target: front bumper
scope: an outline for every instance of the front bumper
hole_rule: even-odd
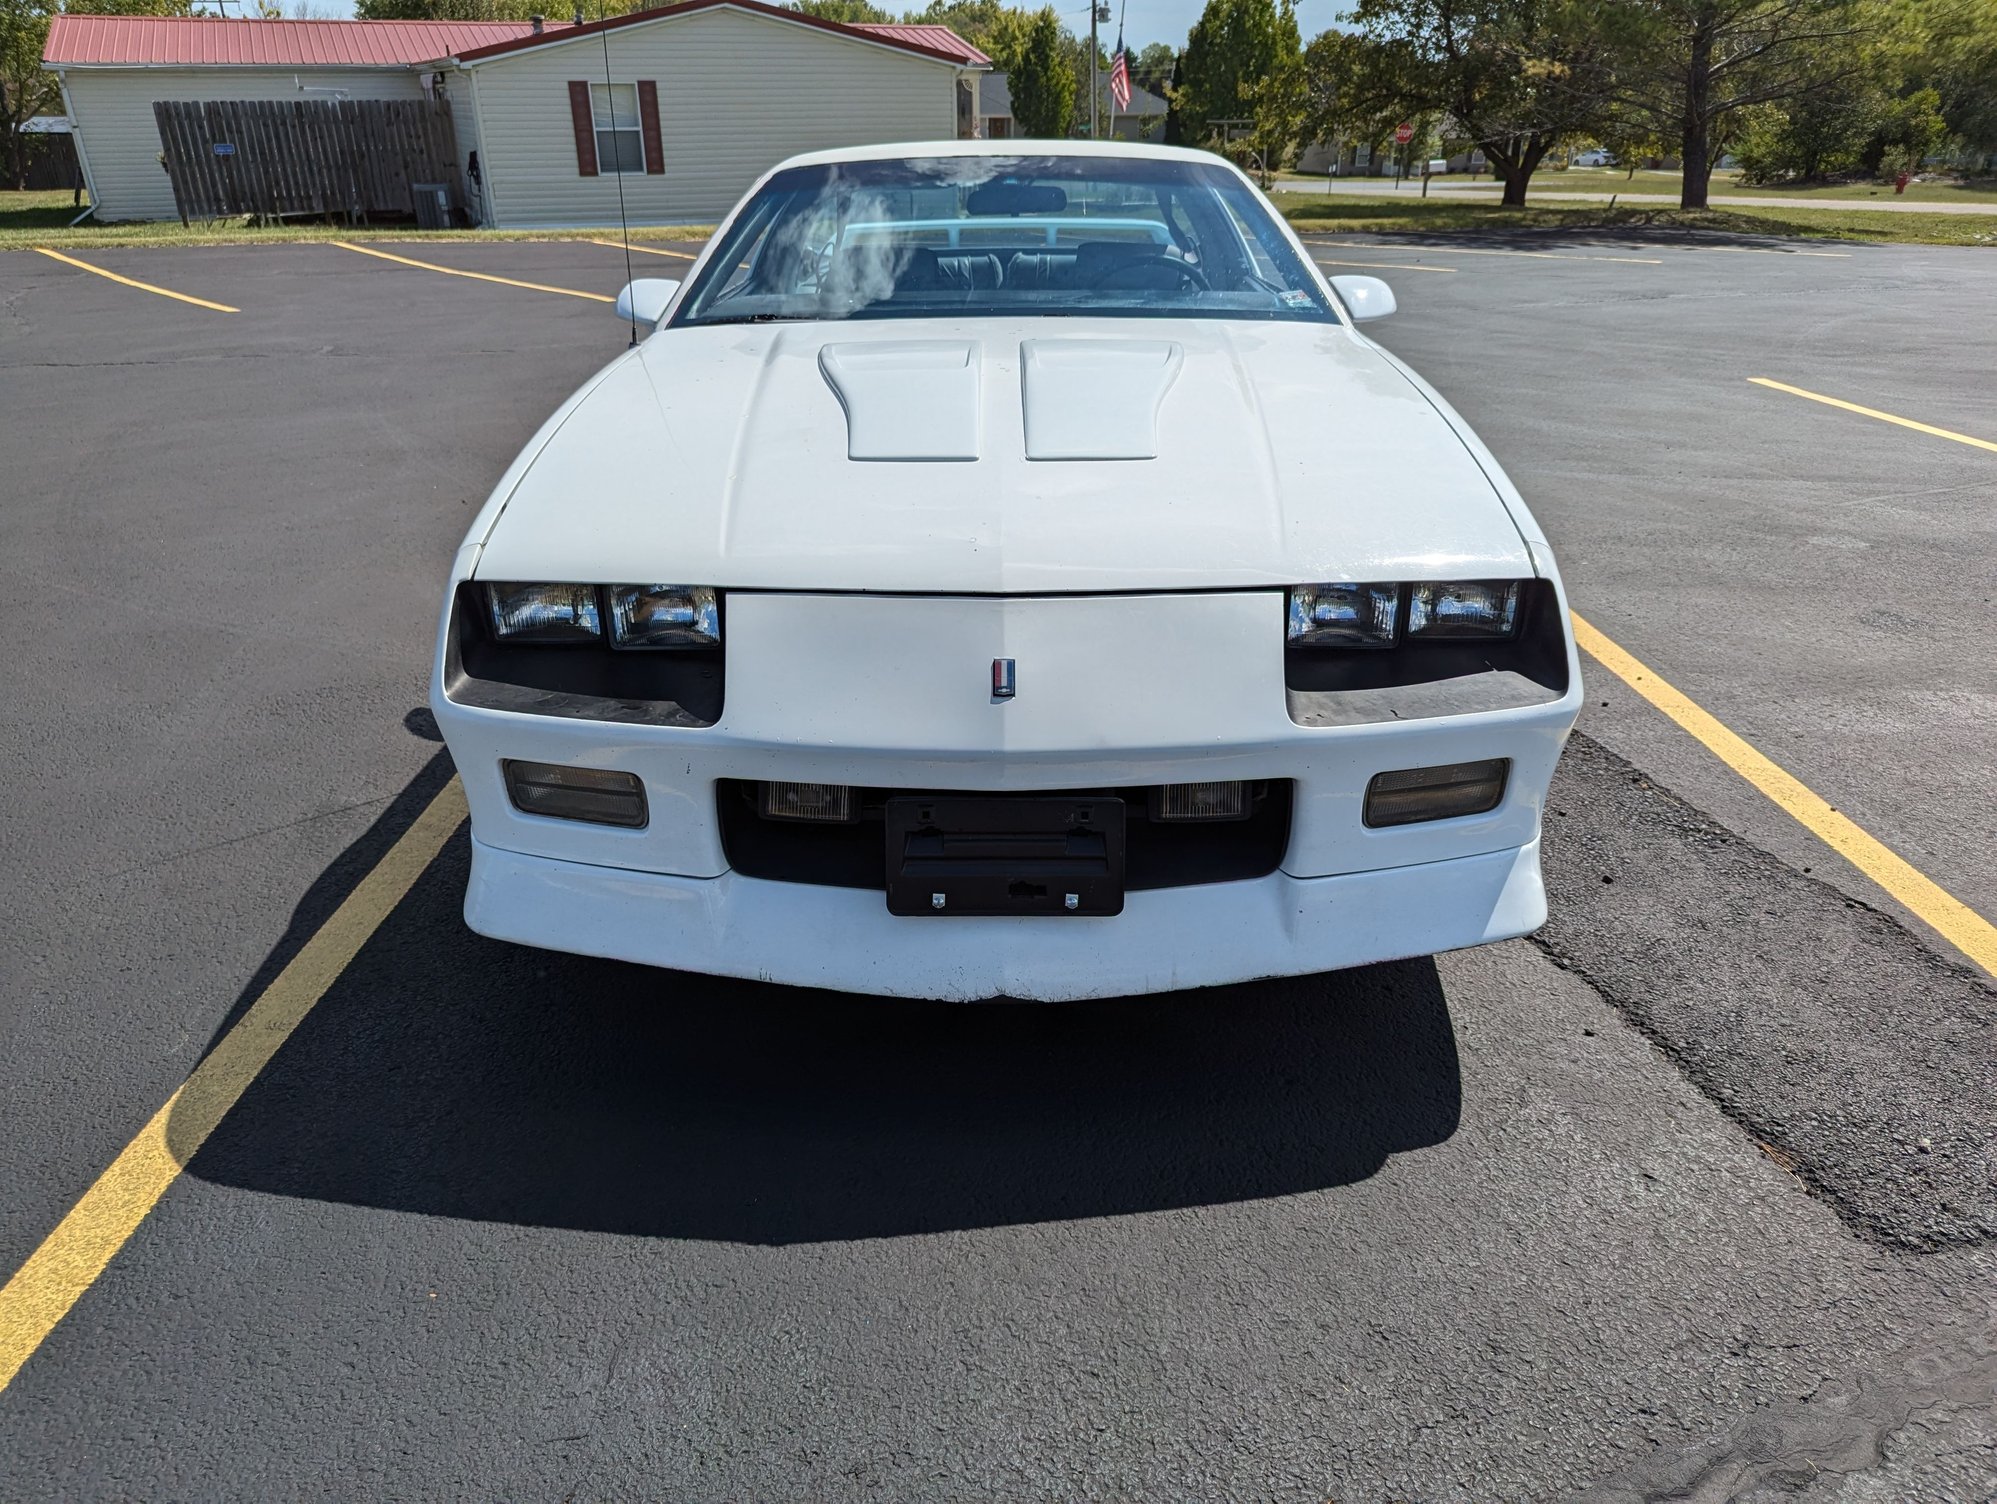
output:
[[[528,714],[452,699],[447,651],[440,651],[432,703],[464,782],[478,854],[465,912],[473,928],[502,939],[671,967],[902,996],[1059,998],[1111,995],[1360,964],[1525,933],[1544,918],[1536,845],[1545,793],[1582,692],[1570,642],[1565,693],[1492,709],[1301,725],[1286,707],[1281,591],[1068,598],[926,598],[735,593],[728,598],[726,701],[713,725],[653,725]],[[1274,875],[1131,893],[1115,918],[894,918],[881,891],[757,880],[730,870],[721,836],[715,785],[724,778],[824,782],[885,789],[1008,792],[1116,788],[1216,780],[1287,780],[1293,793],[1288,847]],[[1364,790],[1377,772],[1499,758],[1512,761],[1505,799],[1489,813],[1382,830],[1363,824]],[[523,814],[511,804],[501,769],[506,758],[619,770],[642,779],[651,818],[637,831]],[[1016,661],[1017,697],[1000,701],[989,691],[992,659]]]
[[[1313,880],[1278,874],[1255,880],[1131,893],[1122,914],[1108,919],[894,918],[877,892],[748,879],[731,873],[707,880],[616,870],[498,850],[475,838],[465,914],[472,929],[497,939],[680,970],[879,995],[970,1001],[1001,997],[1048,1002],[1131,995],[1330,970],[1461,948],[1530,933],[1546,918],[1538,843],[1472,857]]]

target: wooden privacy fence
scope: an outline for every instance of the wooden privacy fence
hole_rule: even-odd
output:
[[[342,214],[353,220],[372,215],[409,216],[416,211],[413,184],[446,184],[452,208],[461,201],[454,134],[448,101],[424,100],[337,100],[156,101],[153,109],[181,221],[248,215]]]

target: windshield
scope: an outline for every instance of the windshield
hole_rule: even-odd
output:
[[[1332,308],[1264,205],[1237,175],[1220,165],[1175,159],[980,155],[855,162],[790,169],[775,175],[739,212],[672,322],[676,325],[823,319],[1051,315],[1199,317],[1336,322]]]

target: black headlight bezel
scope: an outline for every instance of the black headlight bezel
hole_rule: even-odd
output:
[[[1289,592],[1284,595],[1284,654],[1286,687],[1294,693],[1335,693],[1349,690],[1390,688],[1459,678],[1495,671],[1513,672],[1556,694],[1565,694],[1568,682],[1567,637],[1557,591],[1549,579],[1518,580],[1519,594],[1512,629],[1507,635],[1410,637],[1405,629],[1412,586],[1401,584],[1395,639],[1390,647],[1299,646],[1288,640]]]
[[[457,703],[513,712],[580,719],[698,728],[718,722],[725,699],[725,646],[615,649],[608,632],[586,641],[522,642],[498,638],[493,627],[483,581],[465,581],[455,592],[447,636],[444,680],[446,696]],[[722,644],[726,642],[726,592],[716,590]]]

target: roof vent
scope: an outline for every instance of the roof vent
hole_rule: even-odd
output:
[[[535,14],[530,17],[531,28],[534,35],[540,35],[544,33],[546,19],[543,15]]]

